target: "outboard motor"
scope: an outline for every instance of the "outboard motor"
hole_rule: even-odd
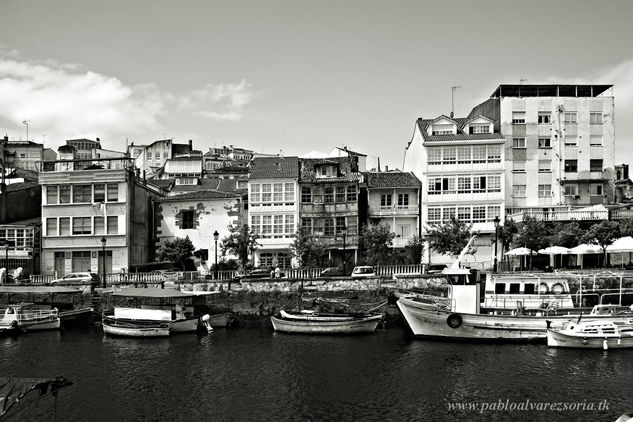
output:
[[[204,314],[206,315],[202,316],[201,320],[203,324],[207,330],[208,334],[210,334],[213,332],[213,328],[210,323],[210,317],[208,314]]]

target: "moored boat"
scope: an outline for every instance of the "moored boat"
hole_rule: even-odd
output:
[[[559,329],[547,328],[547,343],[549,347],[585,348],[596,349],[633,348],[633,324],[617,324],[612,320],[595,320],[583,321],[579,319],[577,322],[568,322]]]
[[[348,320],[338,320],[318,319],[316,317],[311,319],[291,319],[271,317],[271,321],[275,331],[290,333],[317,334],[349,334],[374,332],[383,319],[383,315],[369,315],[367,316],[351,317],[353,318]]]
[[[105,334],[114,336],[135,337],[168,337],[170,334],[170,328],[169,321],[165,321],[146,319],[138,319],[118,318],[113,315],[104,315],[102,322],[102,326]]]
[[[296,312],[281,310],[280,313],[281,318],[289,320],[308,321],[350,321],[355,319],[357,317],[350,315],[342,314],[338,314],[318,313],[313,311],[303,310],[305,311]]]
[[[6,309],[1,314],[3,315],[0,324],[12,326],[16,324],[19,329],[26,332],[31,331],[60,329],[60,319],[58,315],[57,309],[48,307],[41,307],[37,306],[32,303],[21,303],[17,304],[8,305]]]

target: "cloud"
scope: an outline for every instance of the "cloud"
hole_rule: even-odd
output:
[[[244,79],[237,83],[222,83],[216,84],[210,83],[198,90],[194,90],[187,94],[180,97],[178,103],[179,108],[185,110],[195,109],[194,114],[199,116],[206,117],[216,120],[231,121],[238,121],[245,117],[245,107],[253,100],[252,83]]]

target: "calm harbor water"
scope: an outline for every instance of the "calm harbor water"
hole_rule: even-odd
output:
[[[347,337],[319,337],[274,333],[268,325],[216,330],[212,335],[181,335],[163,339],[133,339],[104,337],[99,327],[26,334],[20,337],[0,339],[0,374],[5,376],[38,377],[65,376],[75,384],[61,391],[57,403],[57,421],[296,421],[300,420],[343,421],[515,420],[614,420],[623,413],[633,410],[633,350],[606,351],[559,350],[536,344],[482,344],[416,340],[402,327],[394,325],[370,335]],[[452,403],[492,404],[557,402],[595,404],[606,399],[610,408],[605,411],[515,411],[448,410]],[[53,409],[53,399],[45,399],[34,408],[7,420],[44,420],[44,413]]]

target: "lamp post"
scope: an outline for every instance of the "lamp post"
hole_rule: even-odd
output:
[[[219,237],[219,234],[217,230],[215,230],[213,234],[213,236],[215,243],[215,260],[214,275],[214,279],[218,280],[218,272],[217,253],[217,245]]]
[[[340,230],[340,232],[343,236],[343,274],[347,275],[346,270],[346,239],[347,229],[345,225],[343,225]]]
[[[500,220],[499,216],[495,216],[494,220],[495,234],[495,245],[494,252],[495,256],[494,257],[493,272],[496,273],[498,268],[497,248],[498,240],[498,230],[500,222]]]
[[[104,237],[101,238],[102,248],[102,283],[104,290],[106,287],[106,245],[107,239]]]

